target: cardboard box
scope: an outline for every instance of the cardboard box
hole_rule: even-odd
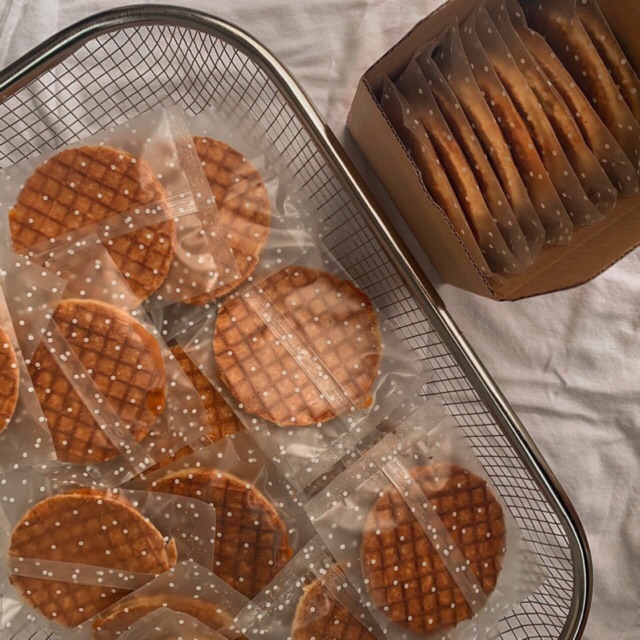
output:
[[[505,282],[495,283],[486,279],[471,259],[462,242],[443,213],[434,203],[424,188],[419,172],[381,110],[378,101],[383,75],[395,79],[403,70],[421,45],[440,35],[456,16],[461,22],[479,2],[475,0],[448,0],[420,23],[368,70],[360,80],[348,119],[349,129],[433,264],[446,282],[481,295],[500,300],[515,300],[575,286],[590,280],[620,259],[640,244],[640,197],[620,198],[614,210],[601,222],[593,226],[576,229],[571,244],[567,246],[545,246],[534,264],[522,275],[508,277]],[[640,22],[640,3],[636,0],[599,0],[600,5],[634,68],[640,69],[640,42],[635,33]]]

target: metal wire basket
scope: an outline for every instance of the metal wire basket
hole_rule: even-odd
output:
[[[524,429],[456,327],[440,298],[403,244],[341,148],[300,87],[282,64],[248,34],[221,20],[194,11],[163,6],[139,6],[102,13],[61,32],[6,69],[0,76],[0,165],[5,166],[36,153],[68,143],[163,104],[178,103],[193,115],[212,104],[224,111],[247,113],[259,121],[296,174],[303,180],[328,228],[327,242],[357,282],[395,323],[419,356],[438,372],[426,393],[442,398],[458,421],[527,538],[542,559],[549,576],[542,587],[501,621],[496,636],[505,639],[571,639],[581,637],[588,613],[591,591],[590,557],[582,528],[566,497]],[[18,639],[47,637],[29,628],[0,637]]]

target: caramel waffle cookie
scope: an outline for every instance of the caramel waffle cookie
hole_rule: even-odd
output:
[[[9,213],[10,229],[14,251],[22,252],[68,233],[134,210],[153,204],[166,208],[166,192],[146,162],[123,151],[105,146],[84,146],[64,150],[44,161],[26,181]],[[160,287],[170,270],[174,249],[174,226],[172,221],[165,219],[160,223],[139,228],[113,239],[108,245],[110,255],[138,298],[144,300]]]
[[[419,634],[443,632],[472,617],[473,611],[436,549],[396,488],[390,488],[378,498],[368,515],[364,527],[361,554],[363,574],[374,604],[395,624]],[[487,597],[494,591],[501,571],[506,542],[506,531],[503,510],[484,480],[459,465],[441,462],[411,470],[411,474],[467,563],[466,570],[472,572]]]
[[[229,293],[249,278],[254,271],[270,234],[271,203],[262,177],[252,163],[240,152],[222,141],[203,136],[196,136],[193,142],[216,203],[219,227],[234,256],[238,271],[233,280],[191,299],[191,303],[204,304]]]
[[[189,597],[167,593],[161,594],[127,598],[118,604],[103,615],[96,618],[93,624],[93,640],[114,640],[129,629],[133,624],[151,612],[165,608],[178,613],[186,614],[208,626],[215,631],[232,621],[232,616],[216,605],[205,601]]]
[[[101,491],[73,491],[47,498],[37,504],[25,514],[12,532],[9,549],[9,557],[82,564],[107,569],[118,569],[149,574],[160,574],[175,565],[177,556],[174,540],[167,542],[158,529],[126,500]],[[55,576],[43,579],[11,574],[10,581],[26,601],[46,617],[65,627],[75,627],[115,603],[129,592],[125,589],[55,580]]]
[[[375,636],[366,629],[349,611],[345,606],[336,599],[324,585],[322,579],[317,579],[304,589],[304,593],[298,603],[292,627],[292,640],[375,640]]]
[[[8,425],[15,411],[17,404],[19,392],[20,376],[17,357],[12,344],[10,336],[4,329],[0,327],[0,434],[4,431]]]
[[[213,469],[200,469],[193,468],[172,473],[152,483],[153,490],[198,499],[213,505],[216,513],[216,541],[213,572],[237,591],[249,598],[255,597],[275,576],[293,555],[285,524],[273,506],[257,488],[231,474]]]
[[[369,298],[352,283],[322,270],[292,264],[267,278],[249,292],[225,302],[218,312],[213,344],[220,378],[247,412],[259,416],[280,426],[302,426],[322,423],[354,408],[364,408],[372,402],[370,392],[378,374],[381,357],[381,333],[376,313]]]
[[[82,366],[89,374],[94,385],[107,401],[126,430],[127,436],[139,443],[147,435],[158,416],[164,410],[166,374],[160,347],[155,338],[126,312],[108,304],[94,300],[69,299],[61,302],[52,317],[58,331]],[[29,368],[34,387],[48,424],[59,461],[74,463],[101,463],[117,457],[121,452],[96,420],[82,398],[70,382],[47,346],[45,337],[33,356]]]

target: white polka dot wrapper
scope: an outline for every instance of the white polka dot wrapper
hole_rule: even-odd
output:
[[[451,418],[429,405],[419,409],[398,426],[396,433],[387,436],[367,452],[305,506],[318,533],[389,640],[413,640],[426,636],[458,640],[482,637],[512,607],[538,587],[540,583],[521,586],[522,563],[541,563],[524,542],[515,521]],[[537,575],[545,576],[541,567]]]
[[[4,628],[19,628],[27,619],[36,619],[43,628],[61,634],[61,628],[91,629],[90,619],[128,594],[173,567],[179,561],[192,560],[206,566],[213,561],[215,537],[215,512],[211,506],[197,500],[160,493],[107,488],[95,483],[93,476],[56,465],[43,465],[27,472],[15,471],[0,477],[0,503],[5,521],[0,542],[0,581],[4,599],[12,604],[3,620]]]

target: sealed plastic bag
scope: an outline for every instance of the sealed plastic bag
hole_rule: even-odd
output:
[[[481,188],[457,140],[452,133],[438,106],[420,67],[413,59],[404,71],[397,83],[398,88],[409,102],[428,133],[441,163],[446,171],[480,247],[493,269],[510,273],[521,273],[531,262],[531,255],[526,240],[502,190],[496,194]]]
[[[640,168],[640,127],[620,92],[576,12],[576,0],[540,0],[526,4],[525,11],[529,24],[543,35],[572,76],[575,81],[589,99],[593,106],[637,170]]]
[[[390,123],[410,154],[422,178],[427,194],[444,213],[454,231],[481,275],[485,278],[491,277],[491,270],[475,238],[460,206],[458,199],[444,170],[428,135],[413,110],[389,79],[385,77],[380,104]]]
[[[297,488],[301,488],[312,482],[319,473],[315,468],[321,460],[341,455],[369,433],[393,408],[421,389],[431,377],[432,371],[407,347],[364,292],[357,287],[332,257],[318,248],[301,259],[233,295],[222,304],[215,319],[203,323],[181,347],[211,381],[220,380],[223,384],[221,393],[268,456],[279,462],[285,474]]]
[[[572,219],[576,225],[581,220],[586,224],[592,224],[610,212],[615,204],[617,196],[616,190],[585,142],[575,121],[560,97],[547,80],[514,30],[503,0],[496,0],[479,7],[475,12],[475,26],[479,37],[495,69],[516,100],[527,115],[532,137],[536,140],[545,164],[561,175],[556,183],[559,189],[566,188],[573,200],[578,199],[573,208],[578,210],[579,215],[573,214]],[[566,166],[568,160],[574,171],[569,171]],[[567,156],[558,162],[563,153]],[[591,204],[598,209],[595,213]],[[589,198],[588,205],[583,198]],[[524,82],[528,87],[522,88]],[[552,137],[553,132],[557,138]]]
[[[384,635],[362,603],[340,567],[336,564],[321,539],[317,535],[298,553],[254,602],[254,606],[241,612],[234,623],[247,639],[262,637],[295,640],[384,640]]]
[[[34,157],[7,168],[0,186],[1,203],[0,225],[15,250],[33,256],[46,252],[51,243],[80,241],[88,234],[98,234],[136,295],[151,308],[162,307],[211,289],[235,266],[229,247],[221,233],[216,234],[216,210],[211,192],[200,188],[201,170],[184,117],[179,110],[173,108],[149,113],[104,131],[63,149]]]
[[[55,311],[44,340],[34,354],[30,367],[30,373],[52,435],[58,459],[63,462],[90,465],[109,483],[121,484],[129,478],[200,437],[206,432],[207,416],[197,392],[142,310],[136,297],[128,287],[105,248],[95,237],[61,249],[47,260],[48,267],[68,281],[64,297]]]
[[[54,459],[56,454],[49,430],[30,378],[14,328],[13,321],[0,287],[0,474],[20,468],[33,466]]]
[[[138,628],[138,623],[154,612],[169,611],[176,614],[183,614],[203,625],[203,631],[217,632],[231,624],[235,617],[249,605],[250,601],[209,570],[193,561],[188,560],[177,565],[120,600],[110,608],[102,611],[92,622],[92,640],[114,640],[124,638]],[[232,638],[236,636],[227,632],[225,637]],[[163,631],[170,631],[162,624]],[[148,637],[144,635],[136,637]]]
[[[119,636],[123,640],[226,640],[225,636],[220,634],[190,615],[176,612],[171,609],[158,609],[149,613],[135,622],[128,631]]]
[[[457,26],[452,26],[445,32],[433,54],[433,58],[440,68],[482,141],[486,149],[496,148],[490,155],[499,163],[515,163],[526,186],[531,200],[545,229],[547,244],[566,244],[572,239],[573,225],[546,171],[525,124],[489,63],[471,66],[469,61]]]
[[[291,558],[313,535],[312,528],[302,508],[293,496],[293,491],[271,461],[269,461],[245,431],[227,437],[134,482],[129,486],[198,499],[214,506],[216,511],[216,543],[213,562],[206,566],[233,588],[249,598],[254,598],[278,574]]]
[[[587,143],[617,190],[624,195],[632,195],[640,192],[640,188],[636,167],[629,159],[619,144],[604,124],[587,98],[548,44],[541,35],[528,27],[523,11],[517,0],[504,0],[512,23],[522,41],[553,87],[563,99],[579,127]]]
[[[441,112],[452,132],[465,154],[470,165],[474,171],[479,184],[488,198],[499,206],[505,195],[520,228],[526,239],[528,251],[531,261],[537,257],[545,241],[545,232],[516,167],[510,159],[510,155],[497,124],[492,122],[499,140],[487,147],[486,153],[478,136],[468,119],[458,100],[440,70],[431,57],[435,43],[424,45],[416,57]],[[485,137],[485,145],[489,138]]]
[[[323,540],[388,638],[414,639],[437,633],[438,638],[481,638],[513,606],[529,595],[522,587],[521,573],[525,562],[531,561],[516,524],[498,497],[479,464],[449,418],[429,430],[428,418],[419,411],[407,420],[398,433],[389,435],[350,467],[324,491],[306,505],[307,511]]]
[[[62,628],[77,628],[98,613],[175,565],[177,561],[192,560],[204,565],[212,563],[216,514],[211,507],[198,500],[158,493],[98,487],[89,476],[53,466],[9,473],[0,478],[0,501],[6,521],[0,531],[0,586],[4,598],[2,625],[4,629],[20,628],[21,621],[36,618],[44,628],[60,633]]]

